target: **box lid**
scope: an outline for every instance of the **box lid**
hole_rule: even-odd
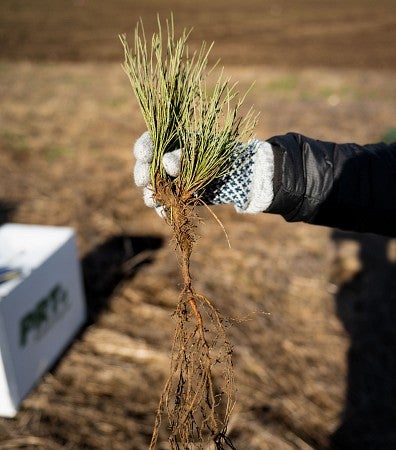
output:
[[[16,224],[9,223],[0,227],[0,267],[7,267],[20,271],[20,276],[0,284],[0,300],[6,296],[29,274],[38,267],[53,253],[74,235],[73,228],[36,225]]]

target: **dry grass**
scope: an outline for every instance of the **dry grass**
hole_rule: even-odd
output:
[[[261,138],[293,130],[322,139],[365,142],[378,140],[396,121],[396,95],[394,87],[395,1],[339,0],[328,2],[283,0],[238,2],[221,0],[200,2],[115,0],[111,2],[97,1],[1,0],[0,13],[0,220],[75,226],[86,280],[90,322],[60,361],[29,396],[15,420],[0,420],[0,449],[146,449],[150,440],[158,399],[167,374],[173,324],[170,320],[181,283],[168,232],[160,219],[142,203],[141,192],[132,185],[131,147],[145,127],[119,64],[123,55],[116,36],[123,31],[129,32],[139,16],[156,26],[155,10],[166,16],[172,8],[181,27],[194,26],[196,42],[216,40],[214,56],[229,64],[225,71],[241,82],[241,91],[257,80],[245,103],[262,112],[257,134]],[[376,237],[338,234],[324,228],[288,224],[275,216],[239,216],[229,207],[218,207],[215,212],[226,226],[233,247],[229,250],[222,231],[207,212],[203,212],[206,225],[199,228],[201,247],[192,260],[192,272],[199,274],[196,289],[219,301],[218,307],[226,316],[246,318],[229,329],[230,340],[233,344],[238,393],[229,428],[236,448],[253,450],[336,449],[395,449],[396,352],[395,241]],[[26,59],[92,61],[88,63],[28,63]],[[167,434],[161,433],[159,448],[167,449]],[[312,65],[331,67],[327,69],[308,68]]]
[[[145,129],[119,64],[58,64],[0,63],[0,95],[3,101],[0,113],[0,190],[1,216],[20,222],[76,226],[88,287],[88,297],[92,321],[58,364],[29,396],[15,420],[0,420],[1,448],[35,448],[104,449],[147,448],[154,421],[155,410],[168,369],[169,344],[174,329],[170,318],[181,282],[168,233],[160,219],[142,203],[140,191],[131,184],[131,143]],[[247,318],[228,330],[234,349],[238,390],[236,407],[230,420],[230,432],[237,447],[256,450],[325,448],[331,434],[340,426],[343,407],[348,406],[352,419],[343,425],[340,443],[353,437],[375,442],[376,434],[366,423],[381,425],[382,442],[393,442],[385,417],[396,417],[392,405],[385,402],[394,385],[391,369],[383,361],[393,361],[394,309],[384,298],[392,289],[395,269],[382,257],[379,263],[374,250],[386,244],[383,240],[357,244],[359,248],[374,249],[372,259],[364,252],[365,271],[357,277],[356,250],[343,250],[342,240],[335,247],[330,230],[298,224],[290,225],[273,216],[239,216],[226,206],[215,210],[227,229],[233,247],[229,250],[222,231],[205,211],[206,226],[200,228],[201,247],[192,260],[192,271],[199,274],[197,289],[220,302],[218,306],[226,316]],[[263,112],[257,134],[262,137],[294,129],[323,139],[374,141],[396,118],[394,74],[312,69],[289,71],[259,67],[240,68],[228,67],[226,71],[242,81],[242,88],[256,78],[257,84],[247,101]],[[355,388],[365,402],[352,404],[345,399],[347,376],[352,384],[356,377],[345,357],[349,343],[343,324],[351,335],[362,379]],[[373,267],[366,261],[374,261],[382,273],[379,286],[373,280]],[[141,266],[132,256],[141,251],[152,263]],[[364,394],[359,386],[372,378],[379,381]],[[294,77],[280,92],[273,82]],[[167,435],[160,434],[160,448],[166,448]],[[376,400],[384,405],[373,416]],[[357,306],[345,311],[343,300]],[[353,417],[369,417],[362,425]],[[364,316],[364,305],[369,305],[370,317]],[[331,95],[338,95],[339,103],[335,106]],[[345,448],[365,448],[356,444]]]

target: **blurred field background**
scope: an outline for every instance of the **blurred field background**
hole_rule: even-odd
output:
[[[120,64],[124,58],[117,34],[124,32],[131,34],[139,17],[143,18],[148,35],[155,28],[157,11],[163,18],[174,12],[177,29],[194,27],[192,45],[215,41],[212,59],[221,58],[227,73],[244,89],[256,82],[245,103],[262,112],[256,134],[260,139],[294,130],[319,139],[364,143],[377,141],[396,126],[396,3],[392,0],[244,0],[203,0],[195,2],[148,0],[52,0],[1,0],[0,7],[0,221],[74,226],[77,231],[89,310],[89,322],[57,364],[28,397],[15,420],[0,419],[0,449],[146,449],[149,442],[157,404],[168,369],[168,357],[173,329],[172,316],[181,281],[168,229],[153,211],[144,207],[140,192],[131,181],[133,141],[146,129]],[[379,236],[348,233],[300,224],[288,224],[276,216],[241,216],[228,207],[215,208],[231,239],[231,250],[218,224],[204,211],[205,223],[200,226],[201,239],[193,258],[193,272],[198,288],[213,299],[223,314],[240,319],[228,330],[234,349],[238,396],[229,431],[238,450],[345,449],[396,449],[396,241]],[[162,434],[159,448],[167,449],[167,433]]]

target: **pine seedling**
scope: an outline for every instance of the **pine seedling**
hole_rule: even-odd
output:
[[[255,117],[251,110],[241,119],[239,112],[242,102],[235,89],[221,73],[211,91],[207,85],[209,49],[204,42],[199,51],[190,52],[187,43],[189,33],[184,30],[179,39],[175,37],[174,23],[172,19],[166,22],[166,33],[162,31],[161,23],[158,19],[158,32],[153,34],[150,46],[147,41],[142,22],[136,26],[133,51],[129,46],[125,35],[120,37],[125,50],[125,61],[123,67],[129,78],[154,144],[154,154],[150,175],[154,198],[164,207],[167,222],[171,228],[179,254],[183,284],[175,312],[177,321],[171,356],[171,369],[159,403],[150,449],[155,449],[164,413],[168,417],[169,441],[172,449],[206,448],[208,442],[212,441],[217,449],[234,448],[226,434],[227,426],[234,403],[234,380],[232,364],[232,348],[226,335],[223,317],[212,302],[194,289],[190,272],[190,258],[196,238],[197,211],[196,206],[203,203],[201,195],[208,185],[227,174],[238,159],[243,165],[242,155],[244,148],[237,143],[249,137],[255,123]],[[162,158],[165,153],[179,148],[182,150],[179,176],[172,178],[166,173],[162,165]]]

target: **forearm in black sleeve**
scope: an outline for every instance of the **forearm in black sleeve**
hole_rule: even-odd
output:
[[[338,144],[315,140],[296,133],[289,133],[283,136],[275,136],[269,140],[274,150],[274,199],[267,212],[280,214],[288,221],[300,221],[355,231],[370,232],[392,236],[396,236],[396,144],[387,145],[383,143],[362,146],[354,144]]]

